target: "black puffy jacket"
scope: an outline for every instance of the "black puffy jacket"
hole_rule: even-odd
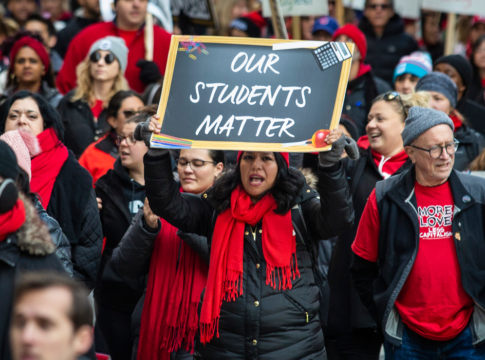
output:
[[[73,275],[73,265],[71,259],[71,246],[68,239],[62,230],[58,222],[52,217],[48,215],[46,210],[43,207],[38,197],[36,196],[32,196],[33,202],[38,214],[39,218],[46,224],[54,244],[56,245],[56,254],[63,266],[67,273],[72,277]]]
[[[106,120],[106,110],[102,111],[96,123],[93,114],[88,103],[82,100],[72,101],[75,90],[72,90],[62,98],[57,109],[63,121],[65,130],[64,143],[68,149],[72,150],[75,155],[78,159],[89,145],[97,140],[110,130],[110,127]]]
[[[455,158],[454,169],[461,171],[467,170],[470,164],[481,152],[485,146],[485,139],[484,135],[483,135],[467,126],[468,125],[463,125],[456,129],[454,133],[454,137],[460,142],[457,152],[455,154]]]
[[[127,169],[122,166],[120,158],[115,163],[114,168],[97,181],[95,190],[97,197],[101,198],[103,206],[100,212],[100,216],[105,239],[105,245],[96,281],[94,296],[98,303],[113,310],[131,314],[143,293],[144,287],[144,277],[142,276],[128,281],[111,268],[111,259],[113,251],[118,245],[128,229],[133,219],[133,215],[130,209],[137,209],[144,204],[145,196],[145,188],[129,177]]]
[[[243,294],[233,302],[222,302],[219,324],[219,337],[214,336],[210,343],[202,345],[197,337],[194,358],[199,359],[322,359],[325,355],[323,335],[319,316],[320,302],[320,292],[315,283],[309,250],[303,243],[301,238],[297,234],[297,256],[298,266],[301,276],[293,281],[292,290],[282,291],[266,285],[266,265],[262,250],[261,232],[257,231],[255,242],[247,224],[244,239],[243,272]],[[211,188],[201,198],[190,194],[181,194],[171,172],[170,159],[168,154],[155,157],[147,154],[144,158],[145,169],[146,191],[152,211],[183,231],[211,238],[217,212],[212,201]],[[343,165],[339,163],[329,168],[319,167],[318,172],[320,195],[305,184],[295,205],[300,205],[312,243],[305,241],[308,246],[315,246],[315,239],[332,238],[353,225],[354,213]],[[261,230],[261,222],[255,226]]]
[[[26,219],[24,223],[18,231],[7,236],[4,240],[0,241],[0,355],[0,359],[5,360],[11,360],[11,355],[9,337],[9,331],[12,312],[14,285],[18,276],[25,272],[54,271],[67,275],[59,260],[55,254],[56,248],[45,224],[40,219],[34,206],[30,200],[21,197],[24,203],[26,214]]]
[[[395,14],[386,25],[382,37],[377,37],[369,20],[364,16],[358,25],[365,35],[367,40],[367,54],[365,62],[371,65],[374,73],[378,77],[384,80],[390,84],[392,84],[393,73],[401,57],[408,55],[414,51],[418,51],[418,44],[411,36],[404,32],[404,23],[400,16]]]

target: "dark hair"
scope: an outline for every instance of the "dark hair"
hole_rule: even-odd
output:
[[[44,122],[44,130],[46,129],[53,128],[59,140],[63,143],[64,135],[64,127],[60,116],[54,107],[40,95],[27,91],[23,90],[15,93],[9,97],[7,99],[0,107],[0,134],[5,133],[5,126],[9,111],[14,102],[18,100],[29,98],[33,99],[37,103]]]
[[[274,152],[275,158],[278,168],[276,179],[273,188],[268,191],[273,195],[277,205],[275,213],[284,214],[290,210],[294,205],[298,196],[305,183],[303,175],[297,170],[291,167],[288,167],[286,162],[280,153]],[[213,195],[213,200],[216,204],[216,208],[221,212],[227,209],[230,205],[232,191],[241,183],[240,163],[238,163],[235,169],[230,171],[220,178],[213,186],[214,190]]]
[[[19,175],[16,182],[17,187],[23,194],[28,196],[31,192],[30,185],[30,180],[28,175],[23,169],[19,167]]]
[[[142,101],[143,103],[143,100],[139,94],[132,90],[120,90],[114,95],[113,96],[109,102],[107,109],[107,117],[112,117],[116,118],[124,100],[131,97],[136,97]]]
[[[222,163],[225,167],[226,164],[226,160],[224,151],[220,150],[208,150],[208,153],[212,160],[218,164],[218,163]]]
[[[478,68],[475,63],[474,61],[474,57],[477,50],[484,41],[485,43],[485,35],[481,35],[477,40],[472,46],[472,53],[470,59],[471,64],[473,69],[474,74],[478,74]]]
[[[139,123],[144,122],[153,115],[148,114],[150,113],[143,112],[130,117],[125,123],[125,125],[132,123],[138,124]]]
[[[30,292],[49,289],[49,288],[60,287],[69,291],[72,296],[72,301],[68,315],[69,319],[72,321],[75,332],[85,325],[92,326],[93,318],[93,313],[88,298],[88,293],[84,287],[66,275],[62,275],[56,272],[50,271],[38,271],[34,272],[28,272],[21,274],[16,282],[13,301],[14,306],[18,303],[23,296]]]
[[[390,8],[394,11],[395,10],[394,5],[394,0],[387,0],[387,3],[392,7]],[[370,5],[369,3],[373,0],[365,0],[364,8],[366,8]]]
[[[51,20],[43,17],[42,15],[36,13],[32,13],[27,19],[25,23],[26,24],[30,21],[37,21],[42,23],[47,26],[47,28],[49,36],[56,36],[57,32]]]
[[[20,31],[13,36],[5,40],[1,45],[0,50],[3,56],[10,57],[10,53],[15,43],[24,37],[29,37],[34,39],[38,41],[42,44],[46,45],[43,40],[41,36],[32,32],[28,31]],[[54,75],[51,61],[49,61],[49,70],[42,76],[41,81],[45,81],[50,87],[55,89],[56,85],[54,79]],[[8,70],[7,81],[6,89],[11,86],[15,86],[15,82],[13,76],[13,67],[15,62],[14,58],[10,63]]]

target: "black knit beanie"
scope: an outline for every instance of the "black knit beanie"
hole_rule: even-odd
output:
[[[16,156],[14,152],[6,142],[0,139],[0,176],[6,179],[8,178],[16,181],[19,175],[19,168]]]
[[[240,17],[238,18],[233,20],[230,24],[230,29],[234,28],[244,32],[250,37],[255,38],[261,38],[261,29],[250,19],[246,17]]]
[[[434,69],[437,64],[444,63],[448,64],[455,68],[460,75],[462,79],[462,81],[466,88],[465,93],[467,92],[472,82],[473,74],[473,70],[471,64],[468,59],[461,55],[450,55],[446,56],[443,56],[436,60],[434,64]]]

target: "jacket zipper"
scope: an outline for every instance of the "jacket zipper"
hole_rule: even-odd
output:
[[[309,321],[309,314],[307,310],[298,302],[292,297],[285,292],[282,292],[283,295],[297,308],[301,311],[305,313],[306,319],[306,323],[310,322]]]

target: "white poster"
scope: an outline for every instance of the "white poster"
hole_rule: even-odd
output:
[[[275,0],[279,2],[283,17],[284,16],[319,16],[328,14],[328,4],[326,0]],[[263,17],[271,17],[271,10],[269,0],[262,0],[263,10]]]
[[[363,10],[364,8],[365,0],[344,0],[343,2],[345,7],[351,8],[355,10]]]
[[[423,0],[422,7],[423,9],[432,10],[443,12],[460,14],[469,15],[485,15],[485,0]]]

